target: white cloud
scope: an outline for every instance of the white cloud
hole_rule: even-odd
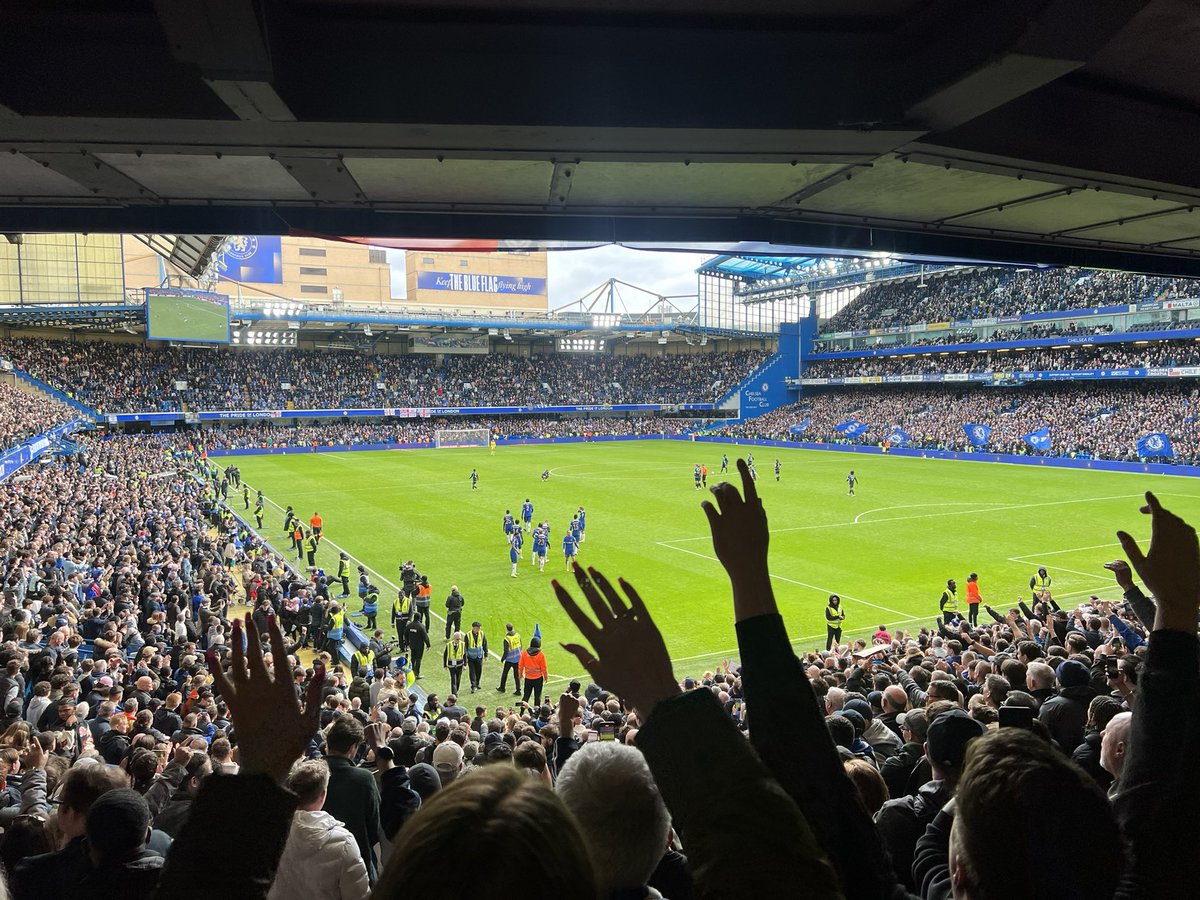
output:
[[[635,250],[617,246],[607,246],[594,249],[549,252],[548,259],[549,305],[552,309],[577,300],[609,279],[614,278],[661,296],[678,297],[672,301],[683,309],[694,307],[697,284],[695,269],[711,257],[712,253]],[[401,299],[406,294],[404,250],[388,250],[391,267],[392,298]],[[657,300],[649,294],[618,286],[618,309],[623,302],[625,310],[632,312],[644,311]]]
[[[562,251],[549,253],[549,305],[553,308],[574,302],[612,277],[661,296],[687,295],[673,301],[678,307],[687,308],[694,306],[698,280],[694,270],[712,255],[703,253],[633,250],[615,245],[590,250]],[[655,298],[645,293],[618,286],[618,312],[622,301],[630,312],[643,311],[655,302]]]

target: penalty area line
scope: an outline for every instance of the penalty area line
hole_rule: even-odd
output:
[[[906,617],[912,613],[898,610],[828,589],[817,585],[789,578],[785,576],[770,573],[770,578],[818,591],[825,594],[836,593],[844,599],[865,605],[886,612]],[[668,542],[655,542],[661,546],[711,561],[720,562],[716,557],[683,548],[672,546]]]

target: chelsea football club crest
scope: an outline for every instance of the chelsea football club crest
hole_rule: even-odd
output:
[[[254,256],[258,249],[258,238],[254,236],[246,236],[233,236],[227,239],[224,255],[228,258],[239,260],[244,260]]]
[[[1162,437],[1156,434],[1148,437],[1145,442],[1147,448],[1153,451],[1158,451],[1164,449],[1164,443]]]
[[[973,436],[975,440],[981,442],[986,441],[987,437],[987,432],[985,427],[981,425],[978,425],[973,428]]]

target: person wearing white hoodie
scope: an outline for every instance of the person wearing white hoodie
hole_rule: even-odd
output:
[[[275,878],[268,893],[268,900],[365,900],[371,891],[367,871],[355,839],[342,823],[322,810],[329,782],[329,769],[325,760],[302,760],[293,765],[285,786],[296,795],[299,801]]]

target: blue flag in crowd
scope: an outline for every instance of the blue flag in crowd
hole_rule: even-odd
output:
[[[1145,457],[1174,457],[1174,452],[1169,438],[1165,433],[1157,432],[1148,434],[1138,440],[1137,449],[1139,455]]]
[[[992,431],[992,427],[981,423],[967,423],[962,426],[965,434],[972,445],[977,446],[984,446],[988,444]]]
[[[1023,440],[1035,449],[1041,451],[1047,451],[1051,449],[1051,440],[1049,427],[1044,427],[1023,436]]]
[[[866,423],[853,421],[846,423],[849,427],[845,428],[843,434],[848,437],[853,438],[864,434],[869,431],[870,425]]]
[[[911,440],[911,436],[907,432],[895,427],[889,435],[887,441],[894,446],[904,446]]]
[[[858,425],[857,421],[852,419],[835,426],[835,431],[845,434]]]
[[[801,434],[808,428],[811,422],[810,418],[806,417],[799,423],[791,425],[788,431],[792,434]]]

